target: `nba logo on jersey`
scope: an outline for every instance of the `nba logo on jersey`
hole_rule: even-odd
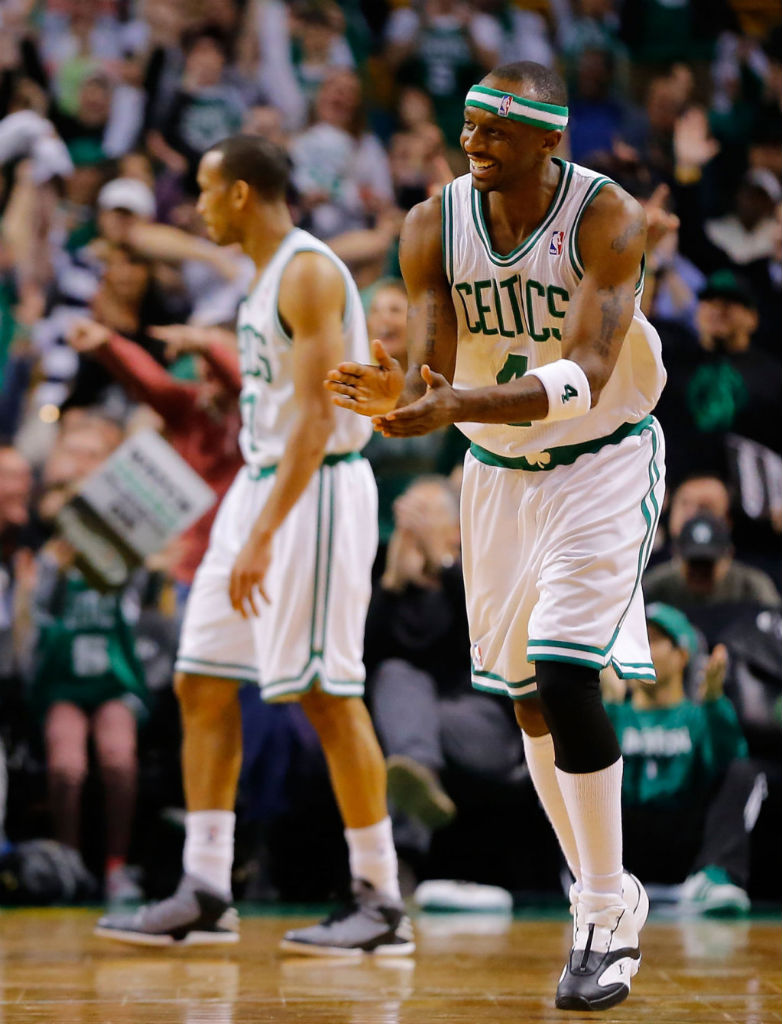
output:
[[[511,95],[506,94],[501,99],[497,110],[498,116],[505,117],[509,116],[512,98]]]
[[[552,234],[549,249],[549,255],[561,255],[563,247],[564,233],[563,231],[554,231]]]

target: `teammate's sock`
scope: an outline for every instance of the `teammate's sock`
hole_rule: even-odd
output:
[[[209,884],[214,890],[231,900],[231,873],[234,849],[235,813],[227,811],[212,810],[187,813],[185,819],[186,836],[184,845],[183,864],[185,873]]]
[[[622,894],[622,837],[621,794],[623,763],[621,757],[613,765],[595,772],[582,774],[566,773],[557,768],[555,770],[577,845],[582,876],[583,890],[587,892]]]
[[[353,879],[362,879],[370,883],[380,892],[397,902],[401,897],[398,876],[397,858],[392,836],[391,819],[387,816],[379,822],[373,825],[360,828],[345,828],[345,835],[349,852],[350,871]]]
[[[522,731],[525,759],[535,790],[554,831],[569,868],[578,886],[581,882],[581,873],[577,845],[555,770],[554,748],[551,734],[533,737]]]

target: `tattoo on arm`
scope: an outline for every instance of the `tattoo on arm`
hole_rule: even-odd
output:
[[[618,253],[624,253],[631,241],[637,237],[642,235],[645,229],[645,222],[643,218],[639,217],[629,223],[625,229],[616,237],[611,241],[611,248]]]
[[[595,348],[599,355],[604,356],[608,355],[611,350],[612,344],[617,328],[621,321],[624,308],[626,304],[626,297],[620,288],[611,287],[600,289],[601,299],[600,307],[601,313],[601,321],[595,342]]]

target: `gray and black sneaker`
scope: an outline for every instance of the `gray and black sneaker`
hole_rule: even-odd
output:
[[[648,914],[649,901],[644,888],[635,876],[626,872],[622,875],[622,898],[585,893],[571,894],[574,899],[574,945],[559,980],[555,1002],[556,1008],[568,1010],[601,1010],[609,1008],[624,1000],[629,994],[632,977],[637,973],[641,960],[639,934]]]
[[[110,914],[100,918],[94,930],[94,935],[119,941],[146,946],[203,945],[234,943],[239,941],[239,921],[237,912],[225,898],[197,879],[185,874],[174,894],[165,900],[144,906],[133,914]]]
[[[279,945],[283,952],[314,956],[361,956],[365,954],[384,956],[406,956],[416,951],[412,926],[401,901],[392,901],[378,892],[371,884],[363,880],[354,880],[352,884],[353,899],[348,905],[334,912],[321,923],[287,932]]]

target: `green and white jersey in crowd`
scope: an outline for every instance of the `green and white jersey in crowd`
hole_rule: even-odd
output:
[[[279,462],[287,443],[297,411],[294,396],[293,361],[293,341],[279,315],[278,300],[281,278],[291,259],[300,252],[311,251],[323,253],[339,268],[344,280],[346,299],[343,318],[344,350],[342,359],[369,363],[369,349],[365,319],[358,290],[348,269],[325,243],[303,230],[293,229],[287,235],[252,290],[239,307],[237,328],[242,379],[240,447],[246,463],[253,468],[265,468]],[[335,407],[335,425],[327,443],[326,456],[361,450],[372,433],[371,421]]]
[[[472,187],[470,174],[459,177],[444,189],[442,199],[444,268],[451,287],[458,323],[458,345],[454,384],[458,388],[476,388],[502,383],[561,358],[561,330],[569,302],[585,273],[578,245],[579,226],[590,203],[611,180],[581,166],[554,158],[561,177],[545,218],[533,234],[509,254],[501,255],[493,251],[484,211],[485,197]],[[625,424],[641,422],[656,405],[666,379],[659,336],[639,308],[644,276],[640,267],[634,316],[616,365],[598,404],[583,416],[558,421],[508,424],[460,423],[459,427],[475,445],[500,458],[517,459],[523,457],[530,467],[541,468],[551,460],[550,449],[606,438]]]
[[[717,777],[725,770],[732,759],[747,757],[748,749],[734,708],[729,698],[724,697],[698,704],[685,700],[675,706],[636,710],[630,702],[622,704],[606,703],[606,709],[616,732],[624,760],[622,791],[624,802],[629,806],[685,807],[694,805],[705,798]]]

